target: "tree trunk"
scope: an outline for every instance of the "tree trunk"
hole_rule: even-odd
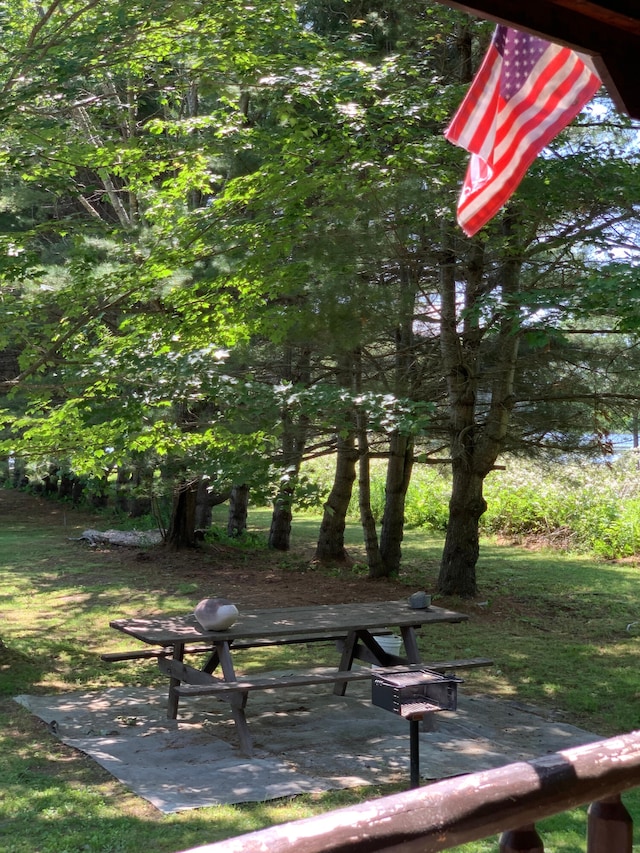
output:
[[[208,475],[204,475],[198,480],[195,513],[195,530],[206,530],[210,528],[212,521],[212,507],[223,503],[230,499],[231,491],[221,492],[215,491],[212,487],[212,479]]]
[[[229,501],[229,508],[227,528],[227,534],[231,537],[239,537],[246,531],[248,510],[249,490],[248,485],[233,486]]]
[[[507,210],[503,220],[504,239],[500,277],[503,312],[485,362],[481,365],[483,331],[479,320],[482,301],[490,287],[484,275],[484,252],[482,242],[476,241],[471,248],[464,290],[464,312],[462,321],[457,312],[460,287],[448,231],[444,233],[441,266],[441,349],[447,382],[447,387],[452,467],[452,488],[446,537],[437,585],[440,594],[472,597],[477,594],[476,566],[479,554],[479,520],[486,508],[483,492],[484,479],[492,469],[505,443],[513,402],[513,384],[519,344],[519,330],[517,293],[519,289],[520,253],[512,235],[513,217]],[[478,412],[477,402],[480,389],[483,393],[482,412]]]
[[[30,482],[26,471],[26,464],[23,459],[14,457],[13,459],[12,484],[13,488],[23,488]]]
[[[282,412],[282,464],[284,476],[274,504],[268,543],[270,548],[283,551],[289,550],[292,518],[292,508],[296,486],[305,446],[309,418],[301,414],[296,421],[286,406]],[[307,386],[310,380],[310,352],[308,348],[298,349],[288,345],[285,350],[283,376],[287,380]]]
[[[152,513],[152,499],[154,470],[150,465],[142,464],[134,467],[130,484],[130,494],[128,506],[128,513],[131,518],[138,518]]]
[[[196,546],[195,526],[195,514],[197,495],[197,481],[192,481],[187,483],[182,483],[174,492],[171,518],[165,542],[170,547],[174,549],[190,548]]]
[[[365,548],[370,579],[385,576],[384,565],[379,546],[375,520],[371,506],[371,489],[369,447],[365,414],[358,413],[358,451],[359,455],[358,468],[359,503],[361,525],[363,530]]]
[[[72,488],[72,501],[74,505],[78,505],[82,499],[85,487],[85,480],[78,477],[75,477],[73,481]]]
[[[107,474],[101,477],[94,477],[90,482],[90,503],[93,508],[105,508],[108,504],[108,481]]]
[[[482,494],[484,477],[473,472],[464,470],[462,465],[456,465],[453,474],[452,493],[449,505],[449,517],[438,582],[438,591],[445,595],[458,595],[462,597],[473,597],[477,594],[476,567],[479,554],[479,520],[486,509],[486,503]]]
[[[58,495],[60,465],[56,463],[50,463],[48,471],[43,477],[43,486],[45,495]]]
[[[403,539],[405,499],[412,472],[414,441],[413,437],[395,432],[390,436],[385,491],[385,501],[380,540],[380,551],[383,564],[384,576],[396,576],[400,570],[401,544]],[[413,396],[416,384],[414,314],[418,283],[416,271],[411,264],[402,263],[400,267],[400,306],[396,331],[395,354],[395,391],[397,396]]]
[[[476,565],[479,554],[479,519],[485,508],[482,497],[482,478],[474,472],[476,432],[476,400],[478,384],[478,364],[481,333],[477,325],[467,320],[464,327],[465,337],[459,333],[459,319],[457,311],[458,289],[455,257],[449,249],[450,234],[445,232],[443,238],[443,255],[441,265],[441,349],[447,382],[452,469],[452,484],[447,531],[437,586],[440,594],[473,597],[477,594]],[[468,265],[476,274],[474,278],[470,270],[465,286],[466,308],[481,294],[482,270],[482,246],[477,242],[471,250],[475,255],[475,264]]]
[[[199,477],[197,487],[194,526],[195,530],[208,530],[212,522],[212,504],[210,500],[210,493],[209,488],[210,482],[210,478],[206,476]]]
[[[412,471],[414,442],[412,437],[394,433],[391,437],[385,489],[385,504],[380,541],[380,549],[385,576],[394,576],[398,574],[401,560],[401,545],[403,538],[405,501]]]
[[[115,496],[114,500],[116,509],[121,512],[126,513],[128,510],[131,493],[132,469],[126,466],[120,464],[117,471],[115,489]]]
[[[292,511],[293,487],[282,487],[274,503],[269,535],[268,543],[268,547],[276,550],[287,551],[290,547],[290,539],[292,519]]]
[[[360,519],[363,532],[368,569],[370,578],[384,577],[384,567],[380,551],[375,519],[371,506],[371,486],[370,453],[368,431],[368,417],[366,411],[359,407],[356,411],[356,430],[358,454],[358,486]],[[354,390],[356,394],[362,394],[362,351],[359,347],[353,353],[353,372]]]
[[[67,499],[72,497],[73,493],[73,488],[74,478],[69,471],[65,471],[61,474],[58,494],[61,499]]]
[[[115,505],[121,512],[125,512],[132,518],[139,518],[151,512],[151,495],[153,476],[153,471],[146,468],[142,468],[135,466],[119,466],[116,479]]]
[[[350,433],[346,437],[338,436],[337,446],[336,469],[332,488],[324,507],[323,519],[321,524],[315,557],[319,562],[348,561],[348,556],[344,544],[344,534],[346,523],[346,516],[351,498],[354,482],[356,478],[356,467],[358,455],[355,445],[354,433]]]

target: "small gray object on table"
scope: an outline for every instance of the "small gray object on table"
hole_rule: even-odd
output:
[[[414,609],[425,609],[431,605],[431,596],[422,591],[418,591],[409,596],[408,601],[410,607]]]

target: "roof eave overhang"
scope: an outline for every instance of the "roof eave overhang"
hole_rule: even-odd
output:
[[[601,78],[618,109],[640,120],[640,0],[602,0],[598,3],[587,0],[538,0],[523,3],[519,0],[471,0],[465,3],[452,0],[440,0],[446,4],[475,16],[484,17],[532,33],[548,40],[554,41],[591,56]]]

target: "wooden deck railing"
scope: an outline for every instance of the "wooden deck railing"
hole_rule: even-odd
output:
[[[619,796],[621,792],[640,785],[640,730],[628,734],[494,769],[461,776],[306,819],[277,826],[224,841],[198,847],[182,853],[431,853],[500,833],[500,853],[544,853],[543,843],[535,828],[536,821],[590,802],[586,844],[586,853],[632,853],[632,821]]]

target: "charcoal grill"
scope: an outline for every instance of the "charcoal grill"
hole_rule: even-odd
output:
[[[464,682],[459,677],[423,668],[376,675],[372,679],[372,703],[396,714],[408,720],[410,725],[410,760],[411,788],[418,787],[420,783],[419,760],[419,723],[427,715],[442,711],[457,710],[457,685]]]

